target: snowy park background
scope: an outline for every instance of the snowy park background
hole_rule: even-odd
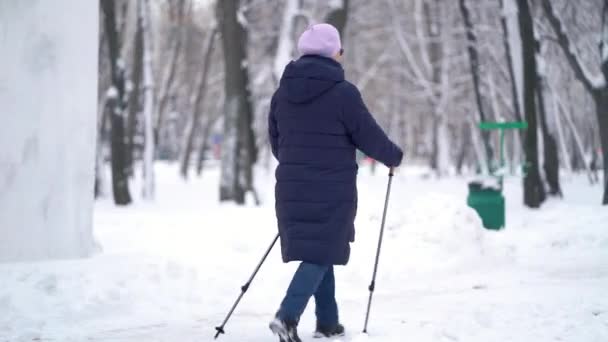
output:
[[[349,265],[337,268],[337,295],[347,335],[335,341],[608,341],[608,175],[608,1],[524,0],[379,0],[64,0],[42,1],[0,0],[0,113],[0,331],[0,342],[51,341],[209,341],[277,231],[274,209],[274,161],[268,145],[266,123],[270,99],[286,63],[298,56],[294,49],[297,37],[310,23],[331,22],[343,33],[346,77],[358,86],[377,121],[407,154],[394,180],[368,336],[361,334],[389,170],[361,156],[356,240]],[[296,265],[282,263],[278,247],[269,256],[220,340],[261,342],[275,339],[267,328]],[[505,176],[506,228],[500,231],[486,230],[477,212],[465,205],[471,179],[494,179],[490,174]],[[528,130],[507,132],[504,165],[499,165],[498,133],[481,133],[479,122],[527,121]],[[315,321],[310,305],[298,329],[304,341],[311,341]]]

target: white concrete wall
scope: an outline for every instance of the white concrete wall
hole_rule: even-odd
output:
[[[83,257],[89,255],[93,246],[92,223],[96,121],[99,6],[98,1],[86,0],[0,0],[0,261],[9,261]]]

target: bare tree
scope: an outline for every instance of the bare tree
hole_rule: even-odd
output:
[[[459,6],[466,32],[467,42],[467,50],[469,57],[470,66],[476,103],[480,122],[488,121],[484,108],[482,96],[481,92],[480,77],[481,72],[480,67],[479,54],[477,48],[477,37],[475,33],[474,26],[466,0],[459,0]],[[490,133],[485,130],[482,134],[484,148],[485,152],[486,164],[489,166],[493,157],[493,153],[490,144]]]
[[[257,152],[252,124],[253,113],[250,98],[247,51],[246,50],[247,43],[246,20],[239,6],[239,0],[226,0],[217,2],[216,14],[224,52],[225,79],[224,132],[222,150],[222,171],[220,189],[220,201],[233,201],[239,204],[245,204],[245,195],[247,191],[253,191],[253,165],[257,158]]]
[[[207,116],[203,126],[200,142],[198,149],[198,153],[196,171],[199,177],[202,173],[202,172],[206,156],[205,157],[205,153],[209,146],[208,146],[210,134],[212,129],[216,123],[221,117],[222,111],[222,105],[224,102],[225,96],[221,95],[216,100],[216,105],[211,113]]]
[[[536,39],[537,53],[537,84],[536,91],[538,104],[539,116],[543,141],[543,152],[544,156],[543,165],[546,181],[549,187],[549,195],[562,197],[563,195],[560,184],[559,173],[560,169],[557,142],[554,136],[550,131],[548,122],[548,118],[544,95],[546,81],[545,72],[545,63],[540,51],[540,42]]]
[[[144,130],[143,178],[143,188],[142,194],[145,199],[153,199],[155,194],[154,171],[154,162],[155,146],[153,117],[154,103],[154,85],[152,67],[151,38],[151,25],[149,4],[148,0],[139,0],[139,10],[138,21],[142,37],[142,61],[143,77],[142,75],[144,100],[143,104]]]
[[[95,198],[97,198],[107,195],[105,194],[106,180],[104,166],[104,151],[103,136],[106,130],[108,103],[107,92],[103,93],[98,105],[97,132],[96,160],[95,167],[95,184],[94,188]]]
[[[114,0],[103,0],[101,4],[104,14],[105,31],[107,36],[109,60],[110,59],[112,86],[109,91],[108,99],[111,113],[111,121],[112,141],[111,145],[112,157],[112,179],[114,200],[117,205],[126,205],[131,202],[131,198],[128,185],[129,181],[127,150],[125,142],[125,124],[124,119],[127,108],[127,104],[125,84],[125,65],[124,61],[120,55],[120,43],[116,23],[116,19],[115,4]]]
[[[526,160],[526,175],[524,179],[524,202],[528,207],[535,208],[539,208],[544,201],[546,196],[539,169],[538,148],[538,134],[536,97],[538,86],[536,52],[536,45],[533,20],[529,5],[527,0],[518,0],[520,33],[522,42],[524,84],[524,108],[526,115],[526,119],[529,127],[527,131],[525,144]]]
[[[132,88],[129,94],[129,99],[127,125],[127,152],[130,174],[133,176],[135,156],[135,139],[137,132],[137,120],[138,116],[141,112],[141,101],[143,65],[143,39],[142,25],[140,23],[139,12],[138,14],[138,22],[134,36],[134,40],[133,59],[131,71],[131,78]],[[137,1],[137,7],[141,6],[139,0]]]
[[[295,35],[294,32],[296,20],[300,9],[300,1],[286,1],[284,7],[281,25],[277,39],[277,45],[276,52],[273,63],[273,76],[276,84],[278,84],[286,65],[292,60],[294,48],[294,39]]]
[[[212,58],[213,49],[216,38],[217,29],[213,27],[208,34],[203,53],[203,66],[196,94],[193,103],[193,109],[190,121],[187,126],[184,145],[183,143],[180,171],[183,178],[187,179],[188,175],[189,165],[194,144],[194,139],[196,131],[199,126],[203,109],[202,107],[207,89],[207,81]]]
[[[501,19],[501,25],[503,41],[503,46],[505,53],[505,59],[507,64],[507,68],[509,76],[512,100],[512,104],[514,115],[517,121],[522,121],[523,119],[521,112],[521,108],[518,91],[517,80],[515,74],[513,55],[513,50],[510,41],[510,35],[515,33],[509,32],[507,17],[511,13],[508,13],[508,8],[504,0],[499,0],[500,11],[502,12]],[[505,0],[507,1],[515,1],[513,0]]]
[[[175,23],[169,23],[172,27],[169,34],[172,38],[170,42],[171,46],[170,55],[168,63],[160,67],[161,75],[159,79],[161,81],[156,94],[158,104],[156,107],[156,111],[154,116],[156,121],[155,128],[155,139],[158,144],[161,137],[170,97],[174,86],[174,82],[176,77],[179,59],[182,52],[183,40],[183,35],[181,31],[181,25],[185,15],[186,5],[187,0],[179,0],[168,2],[170,10],[176,12],[177,19]]]
[[[400,14],[395,0],[388,0],[394,33],[400,51],[404,58],[405,65],[409,78],[422,92],[422,96],[431,108],[432,112],[431,133],[431,156],[430,164],[438,176],[448,175],[450,164],[450,151],[448,119],[446,113],[446,105],[453,94],[452,89],[454,85],[449,74],[451,70],[453,59],[450,58],[451,51],[450,26],[445,24],[445,16],[450,16],[450,10],[445,6],[449,3],[439,0],[425,1],[422,6],[418,6],[421,0],[415,2],[416,6],[415,10],[417,29],[422,26],[424,31],[417,34],[420,58],[416,56],[412,45],[406,37],[403,31]]]
[[[601,72],[599,75],[591,76],[580,59],[575,48],[571,43],[570,38],[561,20],[555,11],[551,0],[542,0],[542,6],[549,22],[555,32],[559,44],[569,64],[577,78],[583,85],[586,90],[590,95],[595,103],[597,119],[599,126],[604,165],[604,187],[603,204],[608,206],[608,82],[608,0],[603,1],[601,41],[600,46],[601,64],[600,68]]]

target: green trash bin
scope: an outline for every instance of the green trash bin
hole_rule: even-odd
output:
[[[512,130],[524,130],[528,128],[527,122],[481,122],[478,127],[483,131],[492,131],[496,130],[500,131],[499,154],[499,169],[494,169],[490,167],[487,171],[491,176],[495,177],[498,182],[497,186],[484,186],[484,182],[477,181],[469,183],[469,193],[467,202],[470,207],[476,210],[483,222],[484,228],[495,230],[499,230],[505,228],[505,199],[502,193],[503,186],[505,161],[504,145],[505,141],[505,131]]]
[[[505,199],[502,193],[499,189],[488,187],[484,187],[482,183],[478,182],[473,182],[469,184],[469,193],[467,201],[468,206],[476,210],[483,222],[484,228],[495,230],[499,230],[505,227]]]

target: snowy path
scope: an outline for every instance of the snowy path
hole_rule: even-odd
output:
[[[509,228],[499,233],[483,231],[476,216],[462,204],[467,193],[464,179],[429,181],[405,173],[396,178],[368,336],[359,335],[363,321],[385,187],[386,177],[382,174],[372,177],[362,170],[357,238],[349,266],[337,268],[337,283],[341,317],[350,334],[339,341],[608,341],[608,212],[597,204],[600,191],[575,178],[564,184],[567,200],[550,202],[539,212],[521,208],[519,183],[515,180],[508,184]],[[129,209],[116,209],[107,200],[96,204],[95,235],[104,250],[91,259],[0,265],[0,342],[11,341],[184,341],[211,341],[215,330],[276,232],[271,197],[265,197],[264,207],[239,209],[215,204],[217,174],[213,171],[187,185],[176,177],[176,169],[158,165],[158,201],[153,204],[140,203]],[[281,264],[278,248],[274,250],[226,328],[227,334],[218,341],[275,342],[266,327],[279,302],[296,264]],[[312,302],[301,322],[300,331],[304,341],[310,341],[314,322]],[[263,195],[272,195],[272,180],[268,177],[258,184]]]

